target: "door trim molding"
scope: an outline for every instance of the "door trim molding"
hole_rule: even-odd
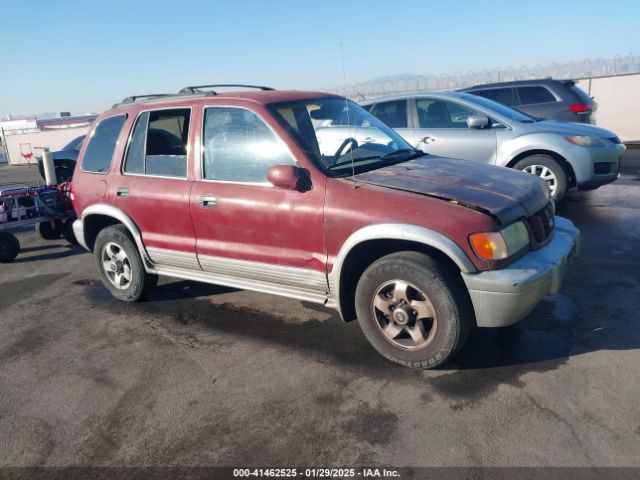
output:
[[[315,270],[259,262],[195,254],[151,247],[146,249],[156,265],[148,270],[152,273],[236,288],[273,294],[326,305],[334,308],[336,304],[330,291],[326,273]]]

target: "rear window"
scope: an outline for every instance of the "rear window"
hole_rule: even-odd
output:
[[[395,128],[408,128],[406,104],[407,106],[407,100],[397,100],[395,101],[389,101],[376,104],[370,111],[374,115],[390,127]]]
[[[126,115],[118,115],[103,119],[95,128],[89,140],[82,162],[82,170],[86,172],[99,173],[105,173],[109,170],[117,141],[123,126],[126,120]]]
[[[124,173],[168,177],[187,178],[187,149],[190,118],[190,108],[178,108],[176,109],[159,110],[144,112],[138,118],[131,139],[125,161]]]
[[[513,106],[518,104],[517,100],[515,96],[513,88],[509,87],[504,88],[495,88],[483,90],[476,90],[469,92],[475,95],[481,96],[505,105],[509,106]]]
[[[542,86],[525,86],[523,87],[518,87],[517,90],[521,105],[526,105],[554,102],[557,100],[548,89]]]
[[[592,103],[593,101],[591,97],[584,91],[578,87],[574,85],[570,86],[570,90],[576,94],[581,102],[588,104]]]

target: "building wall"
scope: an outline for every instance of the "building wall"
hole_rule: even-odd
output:
[[[592,96],[599,105],[595,115],[597,125],[613,131],[625,142],[640,142],[640,122],[637,118],[637,107],[640,96],[640,74],[635,74],[577,80],[577,85]]]
[[[87,133],[89,126],[84,127],[49,130],[30,133],[6,134],[5,140],[9,158],[9,163],[13,165],[28,163],[36,163],[36,156],[42,155],[42,148],[47,147],[52,151],[59,150],[74,138]],[[30,159],[26,158],[23,154],[33,153],[33,155]]]

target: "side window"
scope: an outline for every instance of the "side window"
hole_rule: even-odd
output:
[[[517,90],[521,105],[537,104],[542,103],[556,102],[556,99],[553,95],[547,88],[540,86],[529,86],[525,87],[518,87]]]
[[[103,120],[96,126],[89,140],[82,162],[82,169],[87,172],[100,173],[104,173],[109,170],[117,141],[126,119],[126,115],[117,115]]]
[[[514,89],[510,87],[505,88],[496,88],[484,90],[476,90],[469,92],[497,102],[510,107],[518,105],[518,102],[515,96]]]
[[[408,128],[407,117],[407,100],[397,100],[395,101],[382,102],[377,104],[370,110],[372,114],[388,125],[389,127],[396,128]]]
[[[434,99],[422,98],[424,99],[417,99],[416,104],[420,128],[467,128],[467,118],[477,113],[475,111],[453,102]]]
[[[267,126],[255,113],[245,109],[228,107],[210,107],[205,109],[203,144],[203,178],[213,180],[258,183],[264,183],[268,181],[267,174],[270,167],[274,165],[295,165],[296,161],[287,147]]]
[[[185,108],[144,112],[138,118],[131,137],[123,171],[132,174],[142,174],[167,177],[187,178],[187,151],[190,110]]]

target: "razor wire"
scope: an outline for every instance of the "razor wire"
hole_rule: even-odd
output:
[[[585,59],[577,62],[555,63],[544,65],[509,67],[490,70],[485,69],[480,71],[456,72],[452,74],[405,75],[383,77],[374,80],[324,89],[327,91],[358,100],[359,99],[418,91],[460,89],[482,84],[512,81],[551,78],[565,80],[571,79],[575,80],[633,74],[640,74],[640,55],[630,54],[626,56],[617,55],[611,58]]]

